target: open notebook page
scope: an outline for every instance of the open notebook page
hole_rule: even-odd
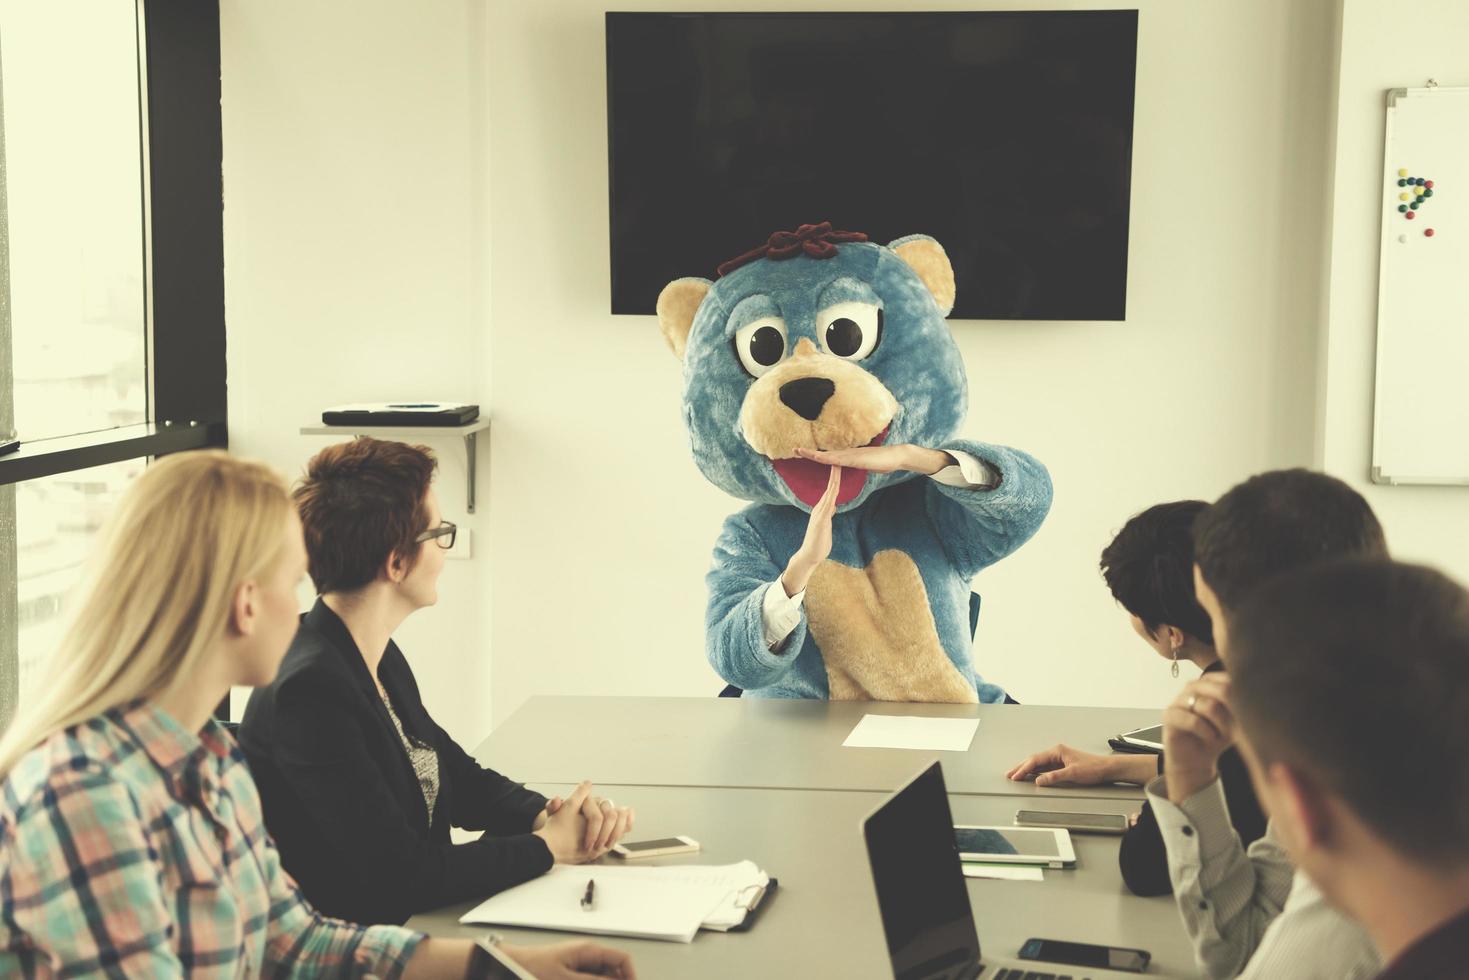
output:
[[[730,885],[716,876],[688,874],[683,867],[655,868],[626,868],[607,866],[556,866],[543,876],[491,897],[461,918],[464,924],[484,924],[690,942],[707,915],[722,905],[730,893]],[[596,881],[594,908],[584,911],[580,903],[589,880]]]

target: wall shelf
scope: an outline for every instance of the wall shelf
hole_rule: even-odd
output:
[[[472,515],[475,511],[476,489],[476,459],[477,435],[490,427],[490,419],[482,416],[474,421],[460,426],[341,426],[318,424],[300,427],[299,433],[303,435],[334,436],[345,438],[364,436],[397,441],[402,441],[408,438],[418,439],[453,436],[462,438],[466,457],[467,490],[466,495],[466,511]]]

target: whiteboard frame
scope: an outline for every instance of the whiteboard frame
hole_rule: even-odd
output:
[[[1383,209],[1379,253],[1379,272],[1375,345],[1372,453],[1369,477],[1373,484],[1392,486],[1410,485],[1469,486],[1469,473],[1461,477],[1417,476],[1385,473],[1380,462],[1382,388],[1385,336],[1383,329],[1386,300],[1385,276],[1386,264],[1385,259],[1395,227],[1388,210]],[[1444,87],[1432,85],[1427,87],[1389,89],[1386,93],[1382,183],[1379,187],[1379,195],[1396,180],[1396,167],[1390,153],[1393,135],[1393,110],[1399,101],[1411,97],[1431,97],[1450,94],[1469,95],[1469,86]],[[1383,203],[1380,197],[1377,203],[1381,209]]]

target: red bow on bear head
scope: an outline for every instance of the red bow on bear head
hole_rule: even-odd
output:
[[[721,277],[745,265],[763,258],[775,260],[787,259],[802,253],[816,259],[830,258],[837,254],[837,244],[852,242],[867,242],[868,236],[862,232],[834,231],[830,221],[817,224],[802,224],[794,231],[777,231],[770,236],[766,243],[721,264],[717,269],[717,275]]]

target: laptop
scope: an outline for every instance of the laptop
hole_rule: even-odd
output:
[[[980,945],[953,829],[954,825],[940,764],[935,761],[863,821],[863,832],[895,980],[970,980],[984,973],[987,965],[996,969],[983,980],[1082,980],[1083,976],[1123,976],[1107,971],[1028,961],[982,963]]]

